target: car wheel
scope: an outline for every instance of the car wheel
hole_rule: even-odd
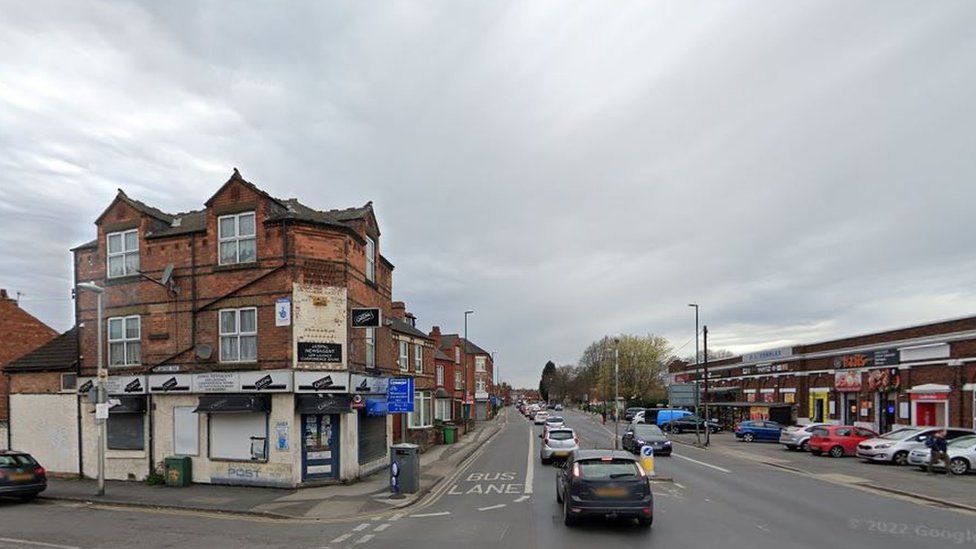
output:
[[[571,515],[568,498],[564,498],[563,504],[564,522],[565,526],[574,526],[578,520]]]
[[[755,438],[754,433],[750,433],[746,432],[742,437],[744,441],[749,442],[753,442]]]
[[[18,500],[24,503],[28,503],[36,499],[37,495],[38,494],[29,494],[31,495],[21,496],[19,497]]]
[[[718,432],[718,428],[712,427],[710,430],[712,434],[717,434]]]
[[[543,465],[547,465],[551,463],[551,459],[544,458],[540,458]]]
[[[639,526],[643,528],[650,528],[653,524],[653,516],[649,517],[639,517],[638,522]]]
[[[803,441],[799,447],[800,450],[804,452],[808,452],[809,450],[809,446],[808,441]]]
[[[820,456],[822,455],[822,451],[820,450],[811,450],[811,453],[815,456]]]
[[[556,499],[557,503],[563,503],[563,497],[560,489],[558,484],[557,482],[556,489]]]
[[[958,475],[962,475],[967,473],[969,469],[969,464],[964,458],[956,457],[951,460],[949,466],[949,471],[953,474]]]
[[[892,461],[895,464],[901,466],[908,464],[908,452],[904,451],[899,451],[894,454]]]
[[[829,455],[834,458],[839,458],[844,456],[844,449],[840,446],[834,446],[829,450]]]
[[[793,451],[797,450],[797,446],[795,445],[785,445],[787,450],[792,451]]]

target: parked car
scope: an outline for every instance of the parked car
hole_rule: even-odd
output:
[[[959,437],[949,442],[947,450],[949,462],[949,472],[958,475],[962,475],[976,468],[976,435]],[[909,454],[909,464],[917,466],[923,470],[927,470],[930,458],[930,449],[924,446],[912,450]],[[935,464],[935,468],[944,469],[945,463],[941,460]]]
[[[929,437],[941,430],[946,429],[946,439],[950,441],[960,437],[976,434],[972,429],[933,427],[902,427],[878,437],[861,442],[858,446],[856,455],[864,460],[889,462],[901,465],[907,464],[909,455],[912,450],[924,446]]]
[[[736,438],[749,442],[757,440],[772,441],[778,441],[783,426],[777,422],[761,420],[750,420],[739,423],[736,427],[734,434]]]
[[[620,516],[636,518],[642,527],[650,527],[653,522],[653,496],[648,478],[634,456],[627,452],[610,450],[576,450],[567,458],[566,467],[556,476],[556,500],[563,505],[564,524],[571,526],[584,516]]]
[[[9,450],[0,450],[0,497],[14,497],[24,501],[32,500],[47,487],[46,471],[32,456],[27,453]]]
[[[683,417],[692,415],[692,413],[686,410],[670,409],[658,409],[654,415],[653,413],[653,419],[649,418],[647,412],[645,412],[644,421],[646,423],[656,423],[659,427],[676,419]]]
[[[639,453],[641,447],[647,445],[652,446],[654,455],[671,455],[672,451],[672,443],[661,429],[657,425],[641,424],[630,426],[622,436],[621,443],[623,449],[628,450],[635,454]]]
[[[572,429],[562,427],[549,429],[544,435],[542,444],[540,448],[540,459],[543,464],[549,463],[554,459],[564,459],[568,457],[570,453],[578,448],[579,438]]]
[[[682,416],[665,423],[661,424],[661,428],[666,431],[674,433],[682,433],[686,431],[696,431],[696,425],[698,430],[704,432],[706,429],[714,433],[720,432],[721,428],[719,423],[709,420],[708,421],[693,415]]]
[[[819,423],[814,423],[803,426],[790,426],[784,427],[781,431],[779,442],[784,445],[789,450],[794,450],[809,451],[808,442],[814,428],[827,424]]]
[[[543,425],[543,435],[549,430],[554,428],[565,427],[565,422],[562,416],[555,416],[549,415],[551,416],[547,417]]]
[[[553,409],[555,410],[553,411],[562,411],[563,409],[563,405],[561,404],[556,404]]]
[[[539,411],[533,416],[533,420],[535,425],[544,425],[550,414],[546,411]]]
[[[626,409],[624,415],[624,421],[632,421],[634,417],[638,412],[641,412],[645,409],[641,407],[630,407]]]
[[[858,427],[845,425],[823,425],[813,429],[809,442],[809,449],[812,454],[817,455],[827,454],[836,458],[856,455],[857,446],[861,441],[877,437],[877,432]]]

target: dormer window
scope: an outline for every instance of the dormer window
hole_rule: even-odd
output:
[[[374,240],[370,237],[366,235],[366,253],[365,251],[366,259],[366,280],[371,282],[375,281],[376,246]]]
[[[128,276],[137,274],[139,270],[139,254],[138,231],[135,229],[111,233],[107,233],[107,265],[109,278]]]
[[[254,212],[247,212],[238,214],[221,216],[218,218],[219,246],[219,264],[227,265],[252,262],[256,261],[256,225]]]

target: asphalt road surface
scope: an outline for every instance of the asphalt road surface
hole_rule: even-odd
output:
[[[510,409],[503,413],[504,428],[428,500],[405,511],[334,524],[232,518],[145,510],[111,509],[49,503],[25,505],[0,504],[0,548],[51,547],[202,547],[419,548],[442,547],[583,548],[619,546],[762,548],[820,547],[899,548],[976,546],[976,515],[896,498],[844,485],[842,476],[832,483],[749,461],[678,445],[673,456],[656,459],[657,474],[674,480],[655,482],[655,525],[647,531],[628,521],[590,521],[570,529],[563,525],[561,510],[554,497],[555,468],[539,464],[537,428]],[[579,431],[583,447],[613,447],[613,425],[603,426],[581,412],[565,411],[566,423]]]

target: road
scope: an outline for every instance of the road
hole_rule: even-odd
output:
[[[554,502],[554,468],[538,462],[538,429],[512,410],[505,411],[503,429],[426,502],[407,511],[338,524],[288,522],[113,509],[96,509],[64,504],[0,505],[0,548],[49,547],[247,547],[375,548],[486,547],[590,548],[610,545],[755,548],[818,547],[911,548],[976,545],[976,516],[891,497],[770,467],[756,462],[677,445],[674,456],[657,458],[657,474],[674,480],[655,482],[655,525],[648,532],[627,521],[608,523],[594,521],[569,529],[562,524],[561,508]],[[613,432],[578,411],[565,411],[568,425],[578,430],[584,447],[612,446]]]

